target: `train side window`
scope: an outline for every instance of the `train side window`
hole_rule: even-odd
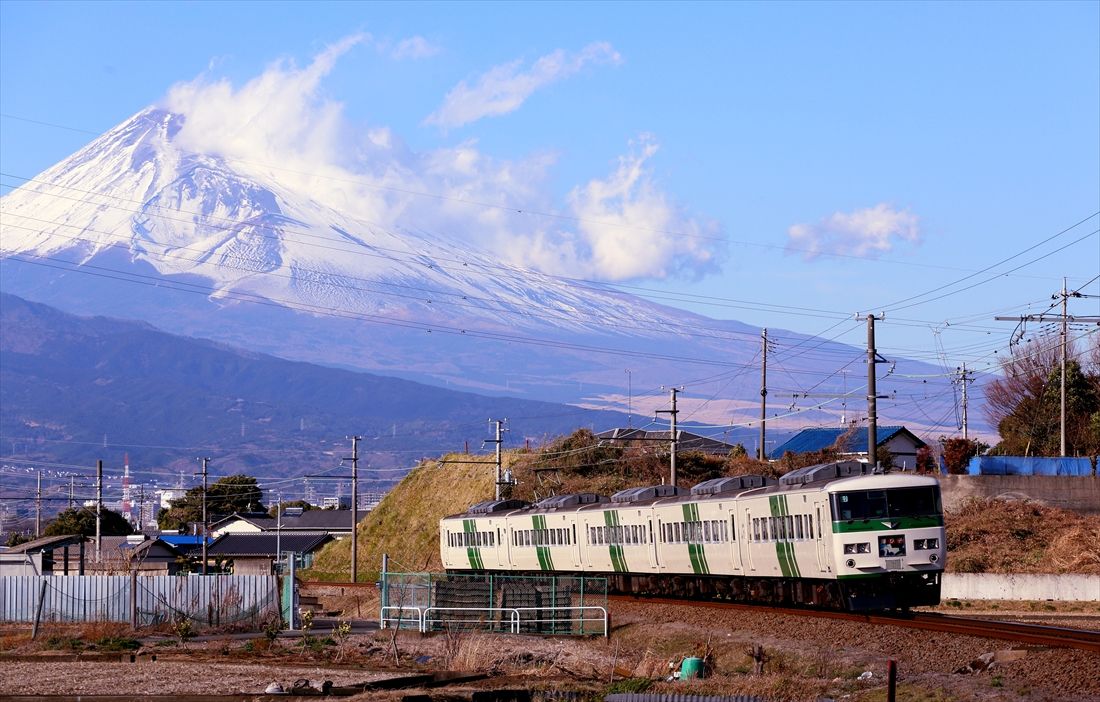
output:
[[[711,541],[711,523],[708,521],[704,523],[704,541],[708,543]]]
[[[760,540],[759,526],[759,522],[757,518],[752,518],[752,528],[753,530],[752,539],[754,542]]]
[[[813,523],[812,515],[806,515],[807,526],[808,538],[813,540],[814,536]]]
[[[788,539],[794,539],[794,517],[789,515],[785,517],[786,527],[786,535]]]
[[[763,541],[770,541],[769,536],[770,532],[769,527],[773,518],[763,518],[761,521],[761,532]]]
[[[796,519],[795,523],[796,533],[796,538],[800,540],[804,539],[804,533],[803,518],[800,514]]]
[[[731,515],[728,527],[728,540],[732,541],[736,541],[736,533],[734,517],[735,516]],[[726,526],[724,521],[723,526],[724,535],[725,537]]]

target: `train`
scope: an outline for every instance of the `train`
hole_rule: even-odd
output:
[[[752,474],[706,480],[689,489],[667,484],[633,488],[607,496],[590,493],[556,495],[531,503],[510,499],[485,501],[440,521],[439,540],[442,563],[449,574],[579,575],[605,577],[611,592],[644,596],[677,597],[859,611],[901,610],[939,603],[941,580],[946,563],[946,542],[940,486],[934,477],[882,471],[860,461],[840,461],[801,468],[774,479]]]

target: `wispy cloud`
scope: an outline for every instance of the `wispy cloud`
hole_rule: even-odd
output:
[[[396,60],[419,59],[428,58],[437,54],[441,51],[440,47],[430,42],[422,36],[417,35],[399,41],[393,49],[389,52],[390,57]]]
[[[714,241],[691,234],[714,234],[714,227],[686,214],[656,183],[651,164],[659,148],[653,136],[642,136],[605,176],[574,187],[563,203],[556,198],[548,182],[557,157],[549,150],[511,159],[495,158],[481,152],[475,139],[424,151],[413,151],[394,129],[381,125],[351,125],[343,115],[342,105],[325,97],[319,87],[340,56],[368,39],[356,34],[324,50],[305,68],[282,60],[238,88],[224,80],[199,79],[172,87],[164,106],[186,117],[175,143],[187,151],[222,156],[241,172],[260,174],[350,216],[386,228],[417,227],[483,248],[508,252],[509,262],[538,270],[608,280],[700,274],[714,264]],[[516,216],[517,209],[555,213],[554,217]]]
[[[837,212],[813,224],[795,224],[788,229],[788,246],[807,260],[812,260],[822,254],[844,254],[873,257],[892,251],[899,242],[918,243],[920,239],[919,218],[907,210],[898,210],[887,204],[881,203],[875,206],[847,213]]]
[[[595,42],[574,53],[560,49],[539,58],[528,68],[521,59],[494,67],[480,76],[471,84],[464,80],[458,83],[446,96],[441,106],[423,121],[427,124],[435,125],[445,129],[462,126],[489,116],[497,116],[509,113],[519,108],[536,90],[577,73],[589,64],[602,65],[606,64],[617,65],[623,62],[620,55],[608,42]]]

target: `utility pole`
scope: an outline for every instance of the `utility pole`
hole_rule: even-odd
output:
[[[656,410],[656,413],[665,413],[670,415],[670,485],[675,487],[677,483],[677,422],[676,420],[678,412],[677,408],[677,393],[683,391],[683,387],[677,388],[673,386],[670,390],[670,395],[671,409],[667,410]]]
[[[875,364],[889,362],[878,354],[875,345],[875,321],[884,319],[884,314],[877,317],[873,314],[867,314],[867,353],[868,375],[867,393],[868,413],[868,460],[872,468],[877,467],[877,399],[884,396],[877,395],[876,379],[877,379]]]
[[[766,412],[767,384],[767,329],[763,327],[761,336],[762,342],[761,390],[760,391],[761,400],[760,413],[761,421],[760,426],[759,449],[757,459],[763,463],[766,459],[766,446],[765,442]]]
[[[1079,291],[1068,291],[1066,278],[1063,278],[1063,285],[1060,293],[1052,294],[1053,299],[1061,299],[1062,310],[1060,315],[1026,315],[1014,317],[1002,316],[994,317],[998,321],[1014,321],[1020,324],[1030,321],[1041,323],[1058,320],[1061,326],[1060,335],[1060,454],[1064,458],[1067,454],[1066,437],[1066,370],[1068,350],[1068,325],[1071,321],[1075,322],[1094,323],[1100,325],[1100,317],[1084,317],[1068,315],[1068,299],[1086,297]]]
[[[74,497],[75,477],[70,475],[70,485],[68,505],[68,509],[71,510],[74,508]]]
[[[207,504],[208,480],[208,466],[209,458],[205,457],[200,458],[202,468],[201,472],[202,480],[202,519],[203,523],[202,536],[202,574],[207,576],[208,570],[207,535],[208,527]]]
[[[503,482],[502,461],[503,425],[506,420],[500,420],[488,419],[490,423],[495,424],[495,439],[486,439],[484,443],[491,443],[495,444],[495,486],[494,499],[501,500]]]
[[[352,583],[357,582],[358,541],[357,534],[358,512],[358,443],[362,438],[353,434],[350,438],[352,442],[352,455],[350,459],[352,466],[351,496],[352,508],[351,579]]]
[[[962,425],[963,439],[968,441],[968,396],[967,385],[974,381],[969,377],[973,375],[973,371],[968,371],[964,362],[959,370],[961,387],[962,401]]]
[[[102,483],[103,461],[97,459],[96,498],[96,546],[95,559],[98,564],[101,560],[101,523],[102,501]]]
[[[138,524],[138,530],[142,531],[144,527],[144,485],[143,483],[139,485],[139,495]]]
[[[279,564],[281,560],[281,527],[282,503],[281,492],[277,492],[277,516],[276,539],[276,554],[275,563]],[[282,572],[280,568],[278,572]]]
[[[35,502],[36,506],[35,535],[35,539],[40,538],[41,534],[41,469],[37,473],[37,479],[36,498]]]

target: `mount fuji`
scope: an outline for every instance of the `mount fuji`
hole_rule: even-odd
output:
[[[760,329],[734,321],[717,320],[663,305],[596,282],[552,276],[503,264],[500,257],[455,239],[409,227],[378,224],[348,215],[285,181],[278,168],[187,151],[176,138],[187,117],[149,107],[2,198],[0,205],[0,289],[74,313],[141,320],[171,333],[199,337],[281,357],[392,376],[491,395],[504,395],[649,414],[668,398],[657,386],[686,384],[682,417],[715,426],[758,419]],[[826,392],[845,393],[854,415],[862,410],[863,349],[771,328],[768,334],[782,339],[775,358],[791,381]],[[951,413],[952,392],[937,366],[894,358],[897,374],[930,376],[904,385],[905,400],[880,402],[880,421],[906,424],[919,433]],[[786,428],[839,421],[845,401],[794,403],[774,392],[773,421]],[[889,376],[880,381],[879,392],[891,392]],[[850,363],[850,379],[836,371]]]

